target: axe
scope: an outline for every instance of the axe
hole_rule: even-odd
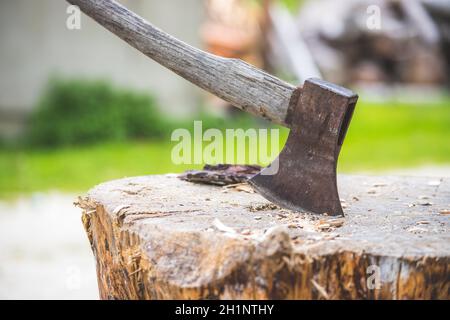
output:
[[[248,181],[264,198],[290,210],[343,215],[336,182],[336,169],[338,156],[346,134],[358,97],[352,91],[319,79],[307,79],[302,87],[296,87],[277,78],[240,60],[219,57],[193,47],[177,39],[157,28],[113,0],[68,0],[68,2],[79,7],[81,11],[141,52],[194,84],[243,110],[289,128],[290,132],[286,144],[276,160]]]

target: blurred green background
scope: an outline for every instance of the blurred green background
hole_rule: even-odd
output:
[[[0,125],[7,126],[10,122],[3,114],[13,117],[21,107],[20,118],[26,118],[23,132],[13,138],[0,140],[0,198],[13,198],[21,194],[52,190],[82,192],[103,181],[137,175],[173,173],[199,168],[203,165],[175,165],[171,159],[171,150],[177,144],[169,139],[175,128],[192,129],[194,120],[203,120],[203,128],[243,128],[266,127],[271,125],[238,111],[226,117],[212,115],[206,98],[183,80],[157,65],[83,16],[83,29],[70,31],[65,28],[66,4],[48,0],[36,8],[45,12],[47,19],[32,20],[39,28],[27,23],[31,11],[23,10],[27,1],[16,2],[2,2],[2,19],[8,27],[1,30],[3,62],[0,100]],[[412,99],[407,92],[386,96],[381,92],[375,100],[362,95],[359,101],[340,156],[339,171],[347,173],[382,173],[396,169],[450,165],[450,98],[448,94],[448,76],[441,79],[438,48],[449,55],[444,38],[433,49],[416,33],[402,42],[399,35],[394,36],[387,21],[378,33],[373,33],[360,23],[367,13],[364,0],[357,11],[349,3],[345,15],[335,14],[336,1],[322,1],[313,18],[308,20],[309,10],[302,16],[305,5],[316,6],[317,1],[281,0],[290,11],[294,25],[308,27],[305,38],[315,36],[310,46],[315,59],[329,65],[328,56],[321,58],[321,49],[313,49],[318,40],[329,46],[325,53],[335,52],[348,60],[338,60],[343,68],[329,71],[323,78],[345,85],[361,80],[390,89],[397,85],[424,85],[424,93],[417,91]],[[164,3],[152,0],[129,2],[130,7],[170,33],[197,46],[208,46],[208,37],[204,35],[205,18],[200,13],[206,1],[177,1]],[[221,22],[240,18],[226,9],[230,1],[215,1],[225,7],[219,20],[219,31],[213,40],[220,40],[224,30],[231,32],[226,42],[256,15],[250,10],[244,20],[222,29]],[[421,26],[389,14],[387,5],[385,18],[393,19],[397,28],[400,24],[403,31]],[[280,148],[284,143],[289,132],[281,127]],[[46,87],[41,88],[53,71],[66,76],[51,78]],[[444,94],[427,96],[428,85]],[[253,32],[244,30],[242,42],[230,45],[246,46],[245,36]],[[248,154],[257,152],[255,145],[246,148]],[[385,2],[396,12],[398,3]],[[249,51],[266,51],[253,44]],[[343,77],[340,82],[329,79],[330,75]],[[264,0],[250,0],[260,8]],[[439,26],[439,15],[433,13],[432,18]],[[419,63],[420,67],[410,74],[406,72]],[[21,12],[14,20],[9,12]],[[284,51],[280,45],[274,47],[276,51]],[[425,74],[425,80],[413,78]],[[184,112],[184,117],[173,116]]]
[[[3,143],[0,149],[0,197],[13,197],[21,193],[51,190],[84,191],[96,184],[107,180],[136,175],[174,173],[201,167],[201,165],[175,165],[171,160],[171,150],[177,143],[170,140],[171,133],[176,128],[193,129],[193,120],[203,120],[203,130],[210,128],[240,128],[263,127],[268,125],[240,112],[232,118],[227,119],[201,114],[192,119],[175,121],[159,113],[155,100],[150,94],[117,88],[105,81],[52,79],[30,118],[28,130],[20,140],[13,143]],[[339,165],[340,172],[379,171],[391,169],[433,164],[450,164],[450,98],[445,98],[426,103],[402,103],[391,101],[380,103],[368,103],[361,99],[358,104],[342,150]],[[282,147],[289,131],[281,127],[280,146]],[[247,146],[247,153],[256,152],[255,146]]]

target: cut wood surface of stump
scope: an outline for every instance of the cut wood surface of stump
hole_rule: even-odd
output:
[[[180,180],[172,175],[127,178],[98,185],[76,203],[83,209],[82,219],[96,260],[99,290],[101,299],[449,299],[450,235],[449,231],[450,179],[394,177],[339,176],[339,185],[345,217],[332,217],[289,211],[275,206],[256,193],[247,185],[221,187],[196,184]]]

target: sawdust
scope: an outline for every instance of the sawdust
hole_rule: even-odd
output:
[[[222,192],[227,192],[228,190],[232,190],[240,192],[253,193],[255,193],[254,189],[248,184],[246,183],[239,183],[237,184],[227,185],[222,187]]]
[[[319,220],[319,222],[315,225],[317,230],[320,231],[325,231],[327,232],[332,231],[343,226],[345,221],[344,218],[336,218],[334,219],[327,219]]]
[[[278,210],[282,209],[278,206],[272,203],[264,203],[266,204],[252,205],[246,208],[251,212],[266,211],[274,210]]]

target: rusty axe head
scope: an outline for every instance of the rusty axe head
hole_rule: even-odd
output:
[[[327,213],[331,215],[343,214],[337,187],[336,174],[337,161],[357,100],[358,96],[349,90],[319,79],[309,79],[292,97],[286,121],[291,130],[287,142],[277,159],[268,167],[263,170],[249,181],[252,186],[267,199],[284,207],[299,211],[310,211],[316,213]]]

